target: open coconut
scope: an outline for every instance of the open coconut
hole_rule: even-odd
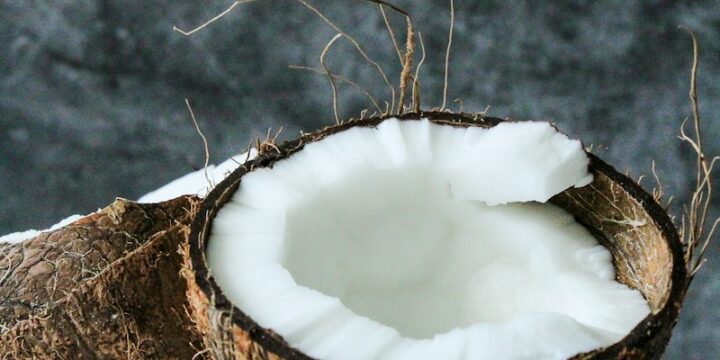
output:
[[[497,358],[658,358],[669,340],[688,281],[681,242],[666,212],[638,185],[545,124],[539,133],[495,118],[437,112],[424,112],[352,121],[323,129],[282,145],[270,147],[232,173],[208,195],[192,225],[185,263],[190,307],[209,354],[219,358]],[[473,152],[462,154],[457,150],[477,143]],[[341,140],[356,151],[342,151]],[[398,166],[415,162],[424,166]],[[529,142],[518,144],[514,136]]]
[[[0,281],[0,295],[13,304],[0,313],[0,351],[4,358],[67,357],[308,359],[313,358],[660,358],[668,341],[686,290],[703,256],[692,257],[704,223],[693,224],[698,206],[694,197],[687,229],[701,229],[686,236],[685,250],[665,210],[634,182],[546,125],[511,130],[510,123],[482,116],[420,111],[418,75],[412,76],[413,31],[409,14],[382,1],[372,0],[408,16],[408,39],[401,77],[399,103],[385,112],[405,112],[404,99],[412,86],[413,114],[353,121],[317,131],[280,146],[264,143],[259,157],[244,164],[216,188],[197,211],[194,197],[183,198],[155,207],[119,201],[106,212],[20,244],[0,244],[0,261],[8,270]],[[158,201],[199,189],[193,175],[147,196],[145,200]],[[349,138],[375,130],[379,133],[333,149],[327,139]],[[114,217],[116,208],[131,204],[143,217]],[[335,118],[338,120],[334,77],[321,61],[337,35],[326,47],[320,60],[333,87]],[[475,141],[486,144],[460,155],[453,151]],[[703,164],[697,110],[695,102],[698,162]],[[374,168],[357,167],[356,149]],[[172,221],[157,222],[146,210],[160,210],[159,218]],[[425,146],[431,137],[445,152]],[[712,186],[698,175],[699,191]],[[161,212],[167,207],[184,210],[178,215]],[[315,8],[301,1],[347,37]],[[450,34],[446,58],[445,108]],[[57,267],[60,262],[69,263],[61,274]],[[92,250],[85,255],[73,252],[79,248]],[[32,291],[16,293],[25,284]],[[89,273],[84,260],[93,260]],[[107,217],[115,225],[105,229]],[[89,233],[77,234],[78,225]],[[198,345],[200,331],[205,348]],[[191,231],[184,225],[193,218]]]

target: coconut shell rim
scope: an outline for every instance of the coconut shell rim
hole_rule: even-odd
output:
[[[426,118],[435,123],[461,127],[478,126],[488,128],[503,122],[513,121],[471,113],[458,113],[434,111],[422,111],[397,115],[386,115],[363,119],[352,119],[343,123],[323,128],[310,133],[304,133],[297,139],[288,141],[267,152],[262,152],[254,159],[247,162],[231,173],[213,189],[203,201],[197,216],[192,221],[189,234],[190,260],[197,286],[216,308],[229,314],[231,322],[247,332],[251,339],[266,350],[286,359],[314,359],[287,343],[281,336],[270,329],[263,328],[236,306],[226,297],[210,272],[205,253],[205,248],[213,220],[219,210],[239,187],[242,176],[258,168],[268,167],[302,149],[304,145],[356,126],[373,127],[388,119],[415,120]],[[572,359],[589,358],[614,358],[628,348],[637,347],[641,348],[661,330],[673,326],[677,320],[689,281],[684,256],[683,244],[671,219],[663,207],[635,181],[615,169],[597,156],[586,151],[589,158],[588,170],[592,173],[602,173],[628,193],[650,216],[669,248],[672,257],[671,284],[668,299],[657,312],[651,313],[642,320],[621,340],[611,345],[575,355]]]

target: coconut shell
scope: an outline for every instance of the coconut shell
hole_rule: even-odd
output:
[[[590,154],[590,168],[594,176],[594,181],[586,187],[569,189],[550,200],[574,215],[576,220],[592,231],[599,242],[611,251],[617,280],[641,292],[650,306],[651,314],[642,321],[621,341],[609,347],[578,355],[575,359],[655,359],[660,358],[671,337],[671,331],[677,321],[690,279],[687,272],[683,254],[683,247],[677,231],[667,213],[657,202],[634,181],[618,172],[594,155]]]
[[[608,347],[577,355],[574,359],[656,359],[661,356],[668,342],[688,285],[688,275],[684,261],[682,244],[674,226],[666,211],[634,181],[620,173],[597,157],[589,153],[590,161],[589,170],[595,177],[594,183],[582,188],[571,188],[550,200],[574,215],[578,222],[586,226],[613,255],[613,262],[617,272],[617,280],[641,292],[650,305],[651,313],[620,341]],[[278,146],[273,146],[235,171],[216,187],[203,202],[197,217],[192,222],[189,242],[185,250],[184,274],[187,281],[190,311],[203,338],[207,353],[218,359],[310,359],[310,357],[289,345],[281,336],[261,326],[227,299],[213,277],[207,262],[205,251],[214,217],[238,188],[244,175],[257,168],[272,167],[273,163],[301,150],[306,144],[355,126],[373,127],[391,116],[355,120],[322,129]],[[504,120],[472,114],[456,114],[441,112],[422,112],[401,115],[401,119],[427,118],[436,123],[465,127],[471,126],[492,127]]]
[[[0,287],[0,318],[6,327],[0,334],[0,353],[3,359],[47,358],[70,359],[120,358],[140,359],[153,358],[191,358],[202,347],[186,311],[186,289],[179,275],[182,259],[178,250],[189,234],[188,224],[199,201],[196,197],[185,196],[159,204],[138,204],[121,198],[104,209],[57,230],[48,232],[21,243],[3,246],[0,262],[8,270]]]

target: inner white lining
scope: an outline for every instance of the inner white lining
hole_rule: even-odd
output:
[[[490,129],[432,124],[426,119],[401,121],[390,118],[375,128],[355,127],[310,144],[288,158],[243,176],[240,188],[215,218],[207,252],[212,273],[228,298],[262,326],[276,331],[292,345],[310,356],[327,359],[417,358],[562,358],[616,342],[650,312],[640,293],[616,282],[609,252],[565,211],[544,201],[571,186],[583,186],[593,179],[587,172],[587,158],[578,141],[573,141],[543,122],[502,123]]]

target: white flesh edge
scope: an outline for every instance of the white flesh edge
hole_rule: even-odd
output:
[[[355,127],[310,144],[288,158],[243,176],[239,190],[215,217],[207,252],[211,272],[229,299],[255,321],[283,336],[292,346],[313,357],[327,359],[561,359],[617,342],[650,312],[647,304],[640,293],[616,281],[610,253],[567,212],[544,201],[571,186],[584,186],[593,180],[587,170],[588,160],[579,141],[571,140],[545,122],[502,123],[490,129],[454,127],[434,124],[425,119],[411,122],[389,119],[374,128]]]
[[[206,196],[215,186],[247,160],[253,159],[257,154],[256,149],[250,149],[250,156],[246,153],[236,155],[216,166],[211,164],[207,168],[207,178],[206,175],[206,169],[201,169],[187,174],[174,180],[167,184],[140,197],[137,202],[146,203],[155,203],[170,200],[183,195],[196,195],[202,197]]]
[[[51,231],[58,229],[74,222],[85,216],[75,214],[68,217],[55,224],[49,228],[44,230],[36,230],[32,229],[19,232],[11,233],[0,237],[0,243],[8,243],[13,244],[22,242],[33,238],[39,235],[44,232]]]
[[[250,155],[246,153],[236,155],[218,165],[209,165],[207,169],[207,178],[204,169],[193,172],[176,179],[167,184],[140,197],[138,202],[145,203],[155,203],[170,200],[183,195],[195,195],[203,197],[216,185],[237,168],[241,164],[247,160],[253,159],[257,154],[256,150],[251,148]],[[8,234],[0,237],[0,243],[18,243],[35,237],[46,231],[52,231],[69,224],[83,217],[82,215],[72,215],[49,228],[44,230],[29,230],[18,232]],[[212,184],[207,183],[209,178]]]

